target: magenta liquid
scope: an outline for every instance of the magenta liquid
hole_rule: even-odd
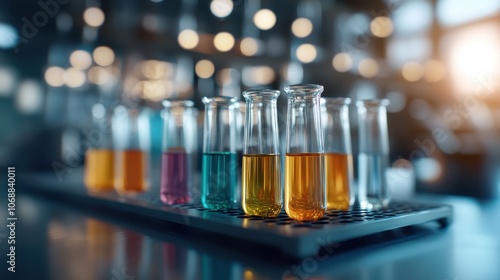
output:
[[[177,151],[173,152],[164,152],[162,156],[161,183],[161,187],[160,194],[162,202],[169,204],[182,204],[190,202],[189,187],[189,180],[190,175],[188,161],[188,153],[181,151]]]

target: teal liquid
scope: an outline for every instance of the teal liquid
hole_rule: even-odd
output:
[[[202,203],[205,208],[213,210],[218,210],[232,208],[236,203],[237,199],[236,194],[238,170],[237,154],[228,152],[216,152],[214,153],[204,153],[202,161]]]

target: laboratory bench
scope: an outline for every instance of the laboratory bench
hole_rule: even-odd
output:
[[[7,229],[0,230],[0,261],[3,267],[0,279],[238,279],[435,279],[446,280],[479,279],[500,279],[500,224],[498,220],[500,213],[500,200],[481,201],[466,197],[424,194],[418,194],[416,200],[451,205],[453,210],[453,221],[445,227],[435,222],[413,225],[354,238],[333,244],[314,254],[302,257],[287,256],[272,246],[259,245],[215,232],[201,230],[149,216],[93,204],[66,196],[59,196],[42,188],[43,182],[21,174],[17,190],[16,210],[18,219],[16,223],[16,273],[7,272]],[[81,184],[78,180],[66,180],[57,184],[70,186]],[[6,222],[6,211],[0,211],[0,219]]]

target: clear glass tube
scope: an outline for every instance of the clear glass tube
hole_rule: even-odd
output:
[[[300,221],[307,220],[315,220],[323,217],[326,209],[326,193],[324,173],[324,158],[323,135],[320,116],[320,98],[324,87],[320,85],[293,85],[284,87],[288,97],[287,126],[287,142],[285,165],[285,209],[288,215],[292,218]]]
[[[196,121],[193,109],[194,103],[188,100],[180,100],[172,101],[166,100],[161,103],[165,106],[164,113],[162,167],[161,172],[160,195],[162,202],[169,204],[183,204],[191,202],[194,172],[193,159],[197,145],[196,126]]]
[[[114,157],[111,128],[111,115],[103,104],[98,103],[92,106],[93,125],[92,129],[86,133],[89,141],[93,146],[87,150],[85,154],[84,182],[89,192],[97,192],[112,191],[114,187],[113,179],[114,173]]]
[[[390,102],[386,99],[372,99],[368,100],[362,100],[357,102],[359,129],[359,155],[358,170],[359,176],[358,189],[355,204],[363,208],[368,208],[373,207],[375,208],[387,206],[389,199],[386,178],[386,173],[389,157],[389,148],[386,107]]]
[[[237,130],[236,127],[236,114],[238,114],[238,101],[236,97],[226,97],[221,96],[209,98],[205,97],[202,100],[205,105],[204,134],[202,165],[202,203],[205,208],[214,210],[227,209],[237,206],[237,179],[238,167],[236,149]]]
[[[325,168],[327,199],[327,205],[328,209],[334,209],[347,210],[351,203],[351,188],[353,171],[352,162],[352,155],[350,131],[349,118],[349,110],[348,106],[352,100],[345,98],[335,97],[337,98],[322,98],[321,102],[322,108],[323,116],[322,122],[324,134]]]
[[[113,119],[113,135],[115,147],[115,161],[114,184],[115,189],[119,194],[126,195],[132,195],[145,192],[149,189],[149,161],[148,157],[149,143],[149,122],[139,116],[140,110],[137,108],[127,108],[121,105],[116,107]]]
[[[245,213],[249,215],[255,215],[267,217],[276,217],[281,210],[282,204],[282,193],[280,175],[279,134],[278,126],[277,99],[281,93],[277,90],[269,90],[250,90],[242,93],[246,100],[246,109],[242,177],[242,207]]]

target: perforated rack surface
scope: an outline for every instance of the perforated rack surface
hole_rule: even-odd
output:
[[[448,205],[417,202],[391,202],[387,208],[375,210],[352,209],[348,211],[328,210],[323,218],[316,221],[297,222],[287,216],[283,211],[275,218],[264,218],[246,215],[241,209],[231,209],[223,211],[208,210],[199,205],[178,205],[168,206],[164,205],[157,199],[151,199],[146,195],[135,197],[122,197],[114,193],[100,194],[89,194],[82,188],[56,188],[48,186],[43,188],[43,192],[74,199],[83,202],[120,211],[126,214],[131,213],[145,216],[227,236],[246,241],[278,248],[285,254],[294,257],[303,257],[315,254],[322,247],[351,239],[389,230],[434,221],[438,222],[441,227],[447,226],[452,220],[452,207]]]

